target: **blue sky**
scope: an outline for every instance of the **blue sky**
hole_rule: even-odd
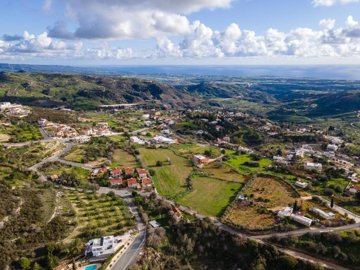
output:
[[[96,65],[149,64],[356,64],[360,62],[360,0],[354,0],[170,0],[2,0],[0,12],[0,61],[15,63]]]

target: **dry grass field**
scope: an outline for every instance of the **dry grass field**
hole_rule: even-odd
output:
[[[242,194],[246,195],[249,198],[250,204],[235,203],[231,208],[227,210],[223,217],[224,221],[225,221],[236,226],[240,226],[248,230],[261,230],[268,229],[275,225],[276,221],[274,213],[271,211],[274,211],[292,204],[295,200],[299,199],[297,193],[284,183],[271,177],[262,176],[264,177],[257,177]]]
[[[238,173],[233,169],[227,165],[225,164],[211,164],[207,166],[202,169],[211,176],[211,177],[226,181],[244,183],[247,177]]]

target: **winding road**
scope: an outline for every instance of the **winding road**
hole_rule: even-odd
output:
[[[111,268],[111,270],[126,270],[130,265],[134,264],[137,260],[145,243],[146,237],[146,228],[141,219],[137,208],[134,203],[130,192],[126,190],[118,190],[102,187],[96,192],[105,194],[112,191],[118,196],[122,197],[128,204],[130,211],[134,216],[137,223],[138,235],[122,255]],[[223,230],[235,235],[253,240],[259,243],[266,244],[265,239],[275,236],[283,237],[290,236],[299,236],[310,232],[315,233],[320,233],[349,230],[360,228],[360,217],[345,209],[338,206],[334,206],[335,210],[341,213],[345,213],[354,219],[357,223],[349,225],[331,228],[309,228],[293,231],[281,233],[276,233],[254,236],[239,231],[222,223],[217,218],[211,218],[214,225]],[[88,165],[64,160],[60,158],[71,150],[75,144],[72,141],[77,138],[70,139],[48,138],[36,142],[61,141],[65,146],[65,148],[56,152],[51,156],[44,159],[28,169],[38,174],[41,181],[46,182],[47,178],[39,169],[46,163],[58,161],[71,166],[80,167],[91,171],[93,167]],[[296,258],[314,263],[320,263],[324,268],[339,270],[346,270],[348,269],[331,262],[308,255],[299,251],[281,247],[277,247],[280,251]],[[180,210],[195,216],[200,219],[206,218],[206,216],[202,215],[187,207],[179,206]],[[31,144],[35,142],[25,142],[27,143],[7,144],[2,144],[8,147],[19,147]],[[158,198],[166,201],[171,204],[175,203],[157,194]],[[134,135],[147,129],[147,128],[132,132]],[[106,136],[120,135],[123,133],[111,133]],[[144,196],[147,196],[147,193],[140,193]],[[322,198],[327,203],[328,201]]]

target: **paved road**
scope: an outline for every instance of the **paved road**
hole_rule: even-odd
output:
[[[360,228],[360,223],[356,223],[354,224],[337,227],[332,227],[334,228],[329,227],[323,228],[310,228],[302,229],[294,231],[279,233],[275,233],[263,235],[253,236],[250,238],[257,239],[266,239],[275,236],[281,237],[292,236],[299,236],[303,235],[307,233],[326,233],[342,231],[351,230],[355,229]]]
[[[275,233],[263,235],[255,236],[249,235],[227,225],[222,223],[216,218],[210,218],[215,226],[216,226],[222,230],[241,237],[251,239],[257,242],[262,244],[266,244],[263,240],[271,237],[276,235],[279,236],[303,235],[309,232],[317,233],[321,233],[337,231],[343,231],[358,228],[360,227],[360,223],[358,223],[332,228],[308,228],[289,232],[279,233]],[[301,252],[281,247],[277,247],[280,251],[296,258],[300,259],[314,263],[319,263],[324,267],[329,269],[340,270],[349,270],[341,266],[335,264],[331,262],[320,259]],[[202,219],[206,217],[206,216],[199,214],[193,210],[188,207],[180,206],[180,210],[192,215],[195,215],[197,218]],[[157,195],[158,198],[166,201],[171,204],[175,203],[165,198],[158,194]],[[149,193],[139,193],[144,196],[149,195]]]
[[[80,163],[68,161],[60,158],[58,158],[54,161],[57,161],[61,163],[75,167],[77,167],[87,170],[94,170],[92,169],[96,168],[96,166],[92,166],[87,164]]]
[[[115,264],[113,265],[112,270],[124,270],[136,262],[140,255],[141,250],[145,244],[146,236],[145,230],[142,230],[133,242]]]
[[[350,218],[354,219],[356,223],[360,223],[360,216],[355,214],[350,211],[339,206],[335,204],[334,203],[333,209],[339,213],[343,215],[347,215]],[[318,196],[315,197],[317,197],[323,202],[327,204],[328,207],[330,207],[331,202],[328,200],[322,197]]]
[[[140,217],[139,212],[137,207],[134,203],[130,192],[124,189],[120,190],[113,189],[109,188],[101,187],[98,191],[99,193],[106,194],[111,191],[115,193],[116,195],[121,197],[125,199],[128,204],[130,212],[134,215],[137,224],[137,228],[139,232],[139,234],[132,243],[126,250],[124,253],[113,266],[110,270],[124,270],[128,268],[128,267],[136,262],[140,255],[140,253],[145,243],[146,237],[146,228]]]

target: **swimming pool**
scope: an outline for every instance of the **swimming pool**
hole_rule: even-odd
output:
[[[97,269],[97,265],[90,265],[88,266],[87,266],[83,269],[88,270],[96,270]]]

